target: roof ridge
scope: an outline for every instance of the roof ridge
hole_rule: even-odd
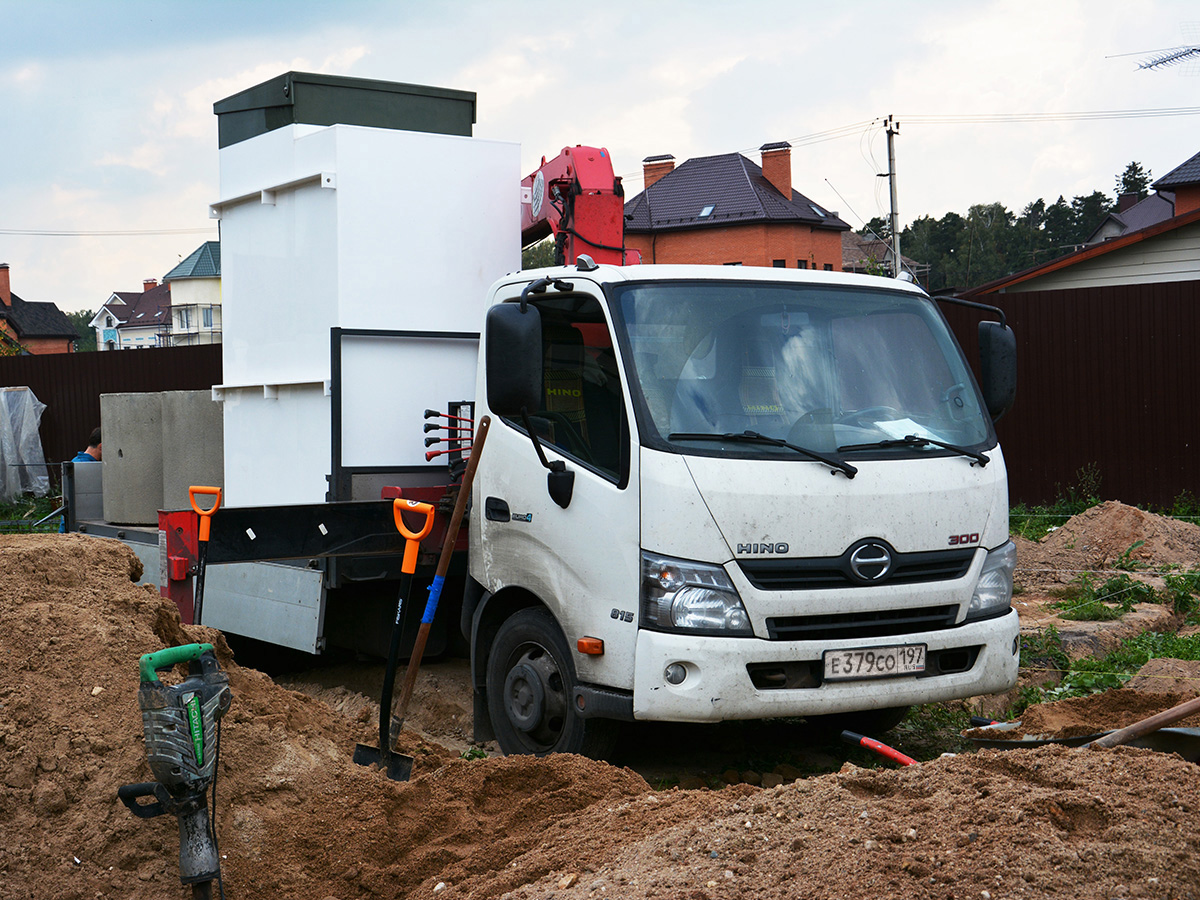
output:
[[[747,183],[763,217],[767,218],[767,212],[762,200],[762,198],[748,171],[746,164],[752,162],[741,153],[737,153],[736,155],[746,178]]]

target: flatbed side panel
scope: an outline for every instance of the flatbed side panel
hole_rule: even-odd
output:
[[[226,632],[312,653],[320,653],[325,643],[323,632],[326,595],[322,570],[270,562],[249,562],[210,566],[206,573],[203,624]],[[126,537],[124,541],[142,561],[144,572],[139,584],[161,588],[160,545]]]
[[[323,634],[325,607],[324,573],[320,570],[272,563],[242,563],[211,567],[206,574],[203,623],[224,631],[315,654],[324,649],[325,640]]]

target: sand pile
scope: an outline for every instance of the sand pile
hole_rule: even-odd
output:
[[[605,798],[620,798],[646,791],[646,783],[633,773],[569,756],[548,764],[525,759],[449,764],[444,750],[403,735],[402,749],[417,758],[415,781],[399,785],[350,761],[355,742],[376,743],[370,728],[356,726],[317,700],[277,687],[265,675],[236,666],[217,631],[181,626],[173,606],[132,582],[141,566],[124,544],[77,535],[0,536],[0,898],[180,897],[175,818],[137,819],[115,798],[119,785],[152,780],[145,759],[137,701],[137,660],[143,653],[199,640],[217,643],[232,685],[233,706],[224,720],[218,792],[218,833],[230,897],[403,897],[429,878],[458,872],[457,860],[499,869],[552,819]]]
[[[136,820],[115,798],[119,784],[148,780],[136,700],[138,656],[167,646],[207,639],[219,644],[235,698],[224,726],[218,797],[218,823],[227,898],[581,898],[602,897],[715,898],[880,897],[1197,897],[1200,883],[1200,768],[1171,755],[1128,749],[1099,753],[1053,747],[962,755],[899,770],[854,769],[767,790],[741,785],[720,791],[653,791],[636,773],[572,756],[464,761],[412,738],[403,749],[417,756],[417,778],[400,785],[349,760],[355,741],[373,742],[372,729],[233,663],[217,632],[181,626],[171,606],[130,582],[137,561],[123,544],[79,536],[0,536],[0,898],[180,898],[175,819]]]

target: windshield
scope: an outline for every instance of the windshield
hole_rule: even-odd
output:
[[[627,341],[631,384],[639,391],[644,440],[688,452],[780,456],[796,452],[758,439],[716,444],[711,436],[749,431],[822,453],[907,452],[947,452],[935,444],[894,443],[910,434],[961,447],[984,447],[993,433],[970,374],[943,320],[927,299],[906,292],[827,286],[716,281],[635,283],[614,287],[617,327]]]

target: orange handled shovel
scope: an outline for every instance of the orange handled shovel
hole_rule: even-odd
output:
[[[436,508],[430,504],[397,498],[393,502],[393,511],[396,528],[406,540],[402,563],[400,588],[380,703],[379,730],[379,747],[375,748],[362,744],[357,744],[353,756],[354,762],[366,766],[382,766],[388,778],[399,781],[407,781],[411,772],[414,758],[393,752],[389,738],[392,703],[402,630],[402,617],[416,567],[420,541],[431,532]],[[422,528],[416,532],[410,531],[402,517],[405,511],[423,514],[425,518]]]
[[[219,508],[221,500],[221,488],[209,486],[190,486],[188,490],[190,503],[194,511],[200,518],[198,537],[198,563],[195,583],[192,622],[197,625],[201,624],[207,553],[211,522],[211,517]],[[208,509],[202,509],[196,501],[197,495],[213,496],[214,500],[212,507]]]

